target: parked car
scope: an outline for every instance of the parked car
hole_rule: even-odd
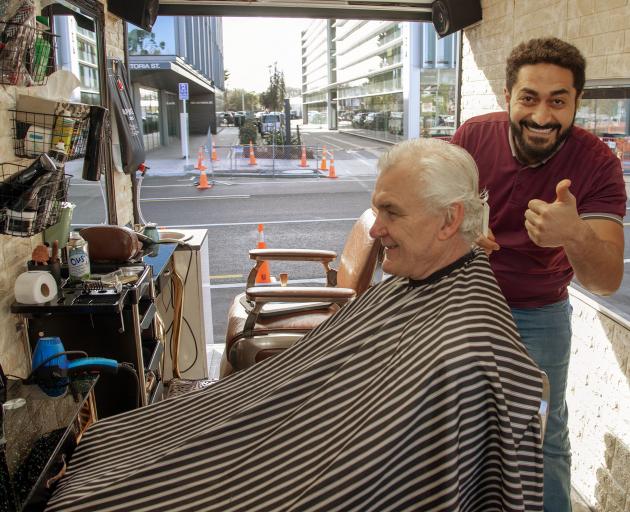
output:
[[[269,112],[267,113],[263,113],[260,118],[260,133],[263,135],[267,133],[273,133],[271,132],[281,131],[282,127],[284,124],[284,114],[280,112]]]
[[[355,114],[354,115],[351,122],[352,126],[352,127],[359,128],[363,128],[364,126],[365,120],[368,114],[367,112],[359,112]]]

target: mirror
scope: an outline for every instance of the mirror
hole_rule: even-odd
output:
[[[43,9],[43,14],[49,17],[51,30],[56,35],[55,70],[68,70],[76,77],[80,85],[73,91],[69,101],[91,105],[100,105],[107,108],[109,103],[107,95],[104,50],[104,13],[102,4],[85,0],[57,0]],[[108,190],[113,190],[109,171],[104,168],[99,181],[87,181],[82,179],[84,159],[84,150],[74,157],[71,152],[64,171],[71,176],[68,199],[75,207],[72,213],[72,225],[76,227],[110,222],[111,217],[115,217],[115,205],[112,192],[108,194]],[[105,167],[109,167],[109,158],[105,158]]]

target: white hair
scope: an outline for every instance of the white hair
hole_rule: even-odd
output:
[[[417,188],[420,200],[435,210],[445,212],[448,217],[452,214],[451,206],[459,201],[464,206],[464,219],[459,229],[462,236],[469,242],[473,241],[481,234],[482,208],[482,201],[479,194],[478,172],[476,164],[470,154],[462,148],[439,139],[420,138],[403,141],[381,155],[378,162],[379,173],[383,173],[392,167],[404,164],[416,173],[417,179],[413,186]]]

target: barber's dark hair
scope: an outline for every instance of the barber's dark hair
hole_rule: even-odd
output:
[[[570,70],[573,75],[573,85],[577,91],[578,97],[584,87],[586,62],[580,51],[574,46],[556,37],[531,39],[516,46],[511,52],[507,60],[506,71],[506,88],[510,93],[517,80],[518,72],[522,66],[544,63],[552,64]]]

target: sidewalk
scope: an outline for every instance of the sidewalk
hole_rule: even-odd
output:
[[[190,136],[188,159],[183,158],[181,146],[179,142],[146,153],[146,162],[149,168],[147,176],[173,176],[200,173],[196,170],[199,147],[205,147],[203,162],[209,178],[222,177],[287,178],[320,177],[329,177],[328,169],[320,171],[319,153],[309,150],[306,165],[301,165],[301,148],[297,146],[286,147],[280,146],[273,147],[259,144],[254,146],[256,162],[252,164],[249,159],[249,146],[240,146],[238,140],[238,127],[221,127],[219,133],[212,136],[218,159],[211,162],[212,146],[210,139],[203,135]],[[330,154],[326,157],[330,160]]]
[[[211,151],[210,143],[207,135],[192,135],[189,139],[189,159],[182,158],[182,149],[179,141],[168,146],[162,146],[155,150],[146,153],[146,162],[150,169],[147,174],[149,176],[181,175],[190,172],[199,172],[194,170],[197,159],[197,153],[200,146],[206,146],[209,154]],[[216,135],[212,135],[212,140],[217,147],[224,146],[231,146],[238,143],[238,128],[234,127],[221,127]],[[209,166],[207,160],[205,165]]]

